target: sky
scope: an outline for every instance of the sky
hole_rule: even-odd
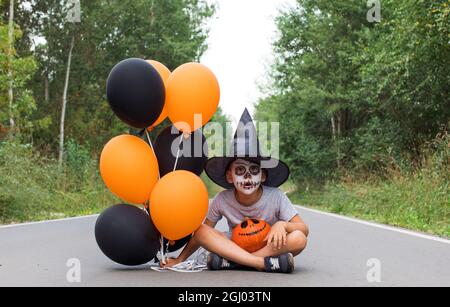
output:
[[[236,125],[246,106],[253,115],[254,105],[262,94],[258,87],[258,83],[264,83],[267,77],[268,67],[273,61],[272,43],[276,37],[277,33],[275,23],[275,18],[279,10],[294,5],[296,1],[292,0],[210,0],[218,4],[216,14],[209,24],[210,31],[208,41],[208,49],[202,57],[200,61],[214,71],[219,81],[221,89],[221,99],[220,106]]]

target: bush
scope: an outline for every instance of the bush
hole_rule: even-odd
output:
[[[91,158],[88,147],[77,144],[75,141],[67,141],[65,164],[61,169],[56,160],[47,158],[34,151],[32,146],[19,144],[12,142],[6,142],[0,143],[0,224],[13,223],[61,218],[99,213],[104,209],[116,203],[122,203],[105,187],[98,170],[98,158]],[[204,174],[202,177],[212,197],[222,190],[207,178]]]
[[[98,213],[105,207],[118,202],[104,186],[97,170],[97,163],[91,159],[82,161],[85,157],[77,158],[72,155],[74,151],[68,155],[69,159],[65,166],[66,171],[62,171],[55,160],[44,157],[33,151],[32,147],[11,142],[0,143],[0,223],[9,223],[68,217],[89,214]],[[77,164],[80,168],[76,171]]]
[[[304,192],[298,191],[292,195],[292,199],[299,203],[340,214],[347,215],[412,229],[439,235],[450,238],[450,136],[444,131],[434,140],[426,145],[422,153],[422,162],[414,168],[408,161],[393,165],[386,173],[386,178],[382,178],[377,175],[368,176],[363,180],[359,177],[347,177],[336,182],[329,182],[321,189]],[[401,165],[410,165],[405,168]]]
[[[399,161],[401,156],[401,147],[402,143],[400,129],[397,124],[386,121],[381,121],[378,117],[374,117],[369,120],[367,124],[361,128],[356,130],[354,137],[353,156],[350,167],[351,170],[356,173],[372,173],[377,172],[381,175],[385,168],[390,166],[393,161]]]
[[[66,178],[70,178],[69,182],[65,182],[71,186],[65,186],[66,190],[68,188],[77,191],[81,191],[85,184],[91,182],[97,182],[98,180],[97,164],[94,159],[91,158],[89,148],[86,146],[78,144],[75,140],[70,140],[66,143],[65,154],[65,168]],[[93,176],[96,178],[89,178]]]

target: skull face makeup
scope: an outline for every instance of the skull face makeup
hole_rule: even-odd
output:
[[[259,189],[261,185],[262,181],[262,172],[261,167],[257,164],[245,160],[239,159],[232,163],[232,165],[230,169],[231,171],[234,187],[240,192],[246,195],[250,195]]]

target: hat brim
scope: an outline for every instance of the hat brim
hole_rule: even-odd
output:
[[[233,184],[228,183],[226,179],[226,172],[230,164],[234,161],[241,158],[237,157],[215,157],[208,160],[205,167],[205,171],[208,176],[213,182],[226,189],[230,189],[234,187]],[[273,187],[279,187],[288,180],[290,172],[288,167],[285,163],[280,160],[272,158],[256,157],[258,158],[245,158],[245,157],[241,159],[257,162],[265,161],[273,165],[277,165],[272,168],[264,168],[267,174],[266,180],[263,184],[264,186]]]

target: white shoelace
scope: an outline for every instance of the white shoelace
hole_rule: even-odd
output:
[[[224,268],[222,269],[228,268],[230,267],[230,263],[225,259],[223,259],[221,267]]]
[[[158,272],[166,272],[171,271],[185,273],[193,273],[202,272],[207,270],[207,260],[208,252],[202,248],[195,257],[194,259],[183,262],[176,265],[170,268],[162,268],[157,264],[151,266],[151,269]]]
[[[270,258],[271,265],[272,265],[271,269],[274,270],[278,270],[280,269],[280,265],[279,260],[278,258]]]

